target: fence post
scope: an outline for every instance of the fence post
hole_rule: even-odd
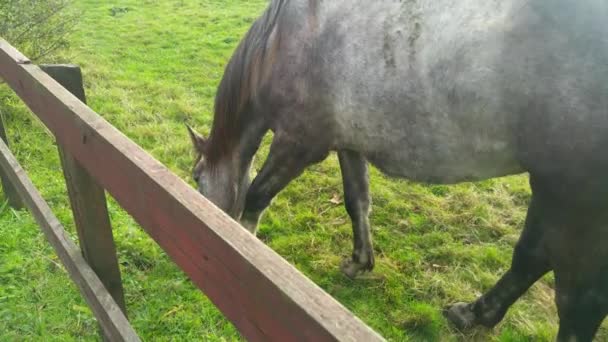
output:
[[[113,235],[106,202],[105,191],[80,164],[58,144],[58,148],[80,244],[83,255],[126,316],[126,309],[121,278]],[[40,65],[42,69],[65,88],[82,101],[86,102],[81,71],[79,67],[74,65]]]
[[[24,206],[23,202],[20,197],[15,188],[1,168],[0,171],[0,179],[4,193],[7,199],[10,206],[15,209],[22,209]],[[0,109],[0,140],[1,138],[8,147],[9,144],[7,135],[3,121],[2,112]]]

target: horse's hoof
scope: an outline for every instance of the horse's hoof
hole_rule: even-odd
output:
[[[452,305],[443,310],[443,314],[457,329],[463,331],[472,328],[476,323],[476,317],[474,313],[471,308],[471,304],[459,302]]]
[[[355,262],[351,259],[344,259],[340,267],[341,270],[348,278],[353,279],[369,270],[369,266],[366,264],[357,263]]]

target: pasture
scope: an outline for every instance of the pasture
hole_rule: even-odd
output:
[[[356,281],[348,280],[339,270],[340,261],[350,253],[352,235],[350,222],[343,206],[341,178],[335,155],[313,167],[280,194],[261,222],[258,237],[389,340],[494,340],[499,341],[554,340],[557,325],[550,274],[536,284],[510,311],[504,321],[495,330],[476,330],[465,336],[451,329],[441,315],[442,306],[457,301],[474,299],[490,287],[509,266],[513,246],[518,238],[530,193],[526,175],[454,186],[431,186],[392,180],[372,169],[371,185],[373,204],[371,220],[376,256],[376,271]],[[188,182],[193,155],[184,122],[207,134],[211,124],[215,91],[226,63],[240,38],[266,5],[266,0],[239,1],[235,0],[123,1],[112,4],[81,0],[74,2],[82,13],[81,22],[71,38],[71,48],[56,61],[79,64],[83,70],[89,106]],[[91,314],[28,213],[11,211],[0,197],[0,340],[98,340],[96,325]],[[112,200],[109,205],[123,276],[129,317],[144,340],[229,341],[240,339],[235,329]],[[59,161],[52,138],[4,86],[0,90],[0,104],[16,154],[59,217],[75,236]],[[268,139],[256,161],[258,168],[267,149]],[[603,328],[597,338],[607,338],[608,331]]]

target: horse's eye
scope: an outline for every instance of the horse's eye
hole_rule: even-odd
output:
[[[193,173],[193,178],[196,183],[198,184],[200,176],[200,175],[195,173],[194,175]]]

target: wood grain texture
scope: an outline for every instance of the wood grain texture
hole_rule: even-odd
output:
[[[105,191],[90,175],[62,146],[58,145],[59,154],[67,187],[81,249],[84,257],[126,315],[126,310],[124,294],[114,240],[106,202]],[[81,71],[79,67],[72,65],[42,65],[41,69],[47,73],[60,84],[84,103],[86,102]]]
[[[108,339],[112,341],[141,341],[121,310],[95,273],[86,262],[81,254],[80,249],[75,245],[52,212],[50,208],[33,185],[4,142],[0,141],[0,166],[5,172],[38,223],[49,242],[53,247],[70,276],[77,286],[93,312]]]
[[[178,177],[58,84],[35,65],[19,63],[19,55],[7,43],[0,40],[0,75],[55,135],[58,141],[140,224],[234,324],[248,340],[259,341],[378,341],[382,338],[321,289]]]

